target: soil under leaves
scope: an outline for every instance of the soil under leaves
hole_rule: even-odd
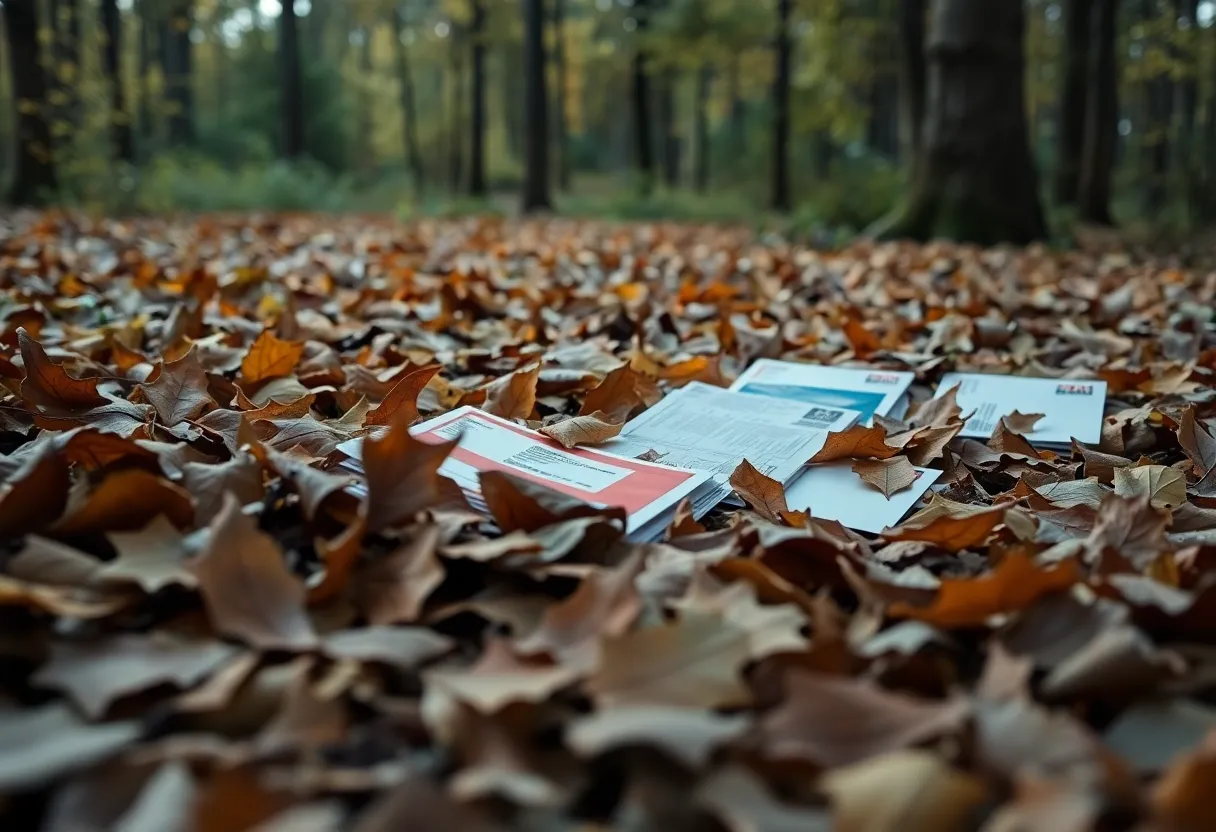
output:
[[[1107,255],[860,244],[829,254],[713,227],[450,221],[402,227],[374,220],[285,217],[91,222],[47,214],[5,218],[0,259],[0,794],[4,828],[200,830],[278,829],[845,830],[920,832],[1047,830],[1210,830],[1216,817],[1216,338],[1213,276]],[[601,441],[670,390],[694,380],[724,385],[757,356],[911,369],[918,375],[910,417],[832,437],[821,457],[847,460],[877,490],[905,488],[911,464],[944,469],[945,490],[905,522],[875,538],[787,506],[780,488],[748,465],[733,480],[750,509],[714,512],[702,526],[681,510],[663,542],[638,546],[623,540],[619,511],[594,509],[499,473],[483,479],[489,517],[474,512],[436,471],[449,449],[413,441],[408,424],[467,403],[533,425],[566,444]],[[1052,454],[1027,443],[1034,414],[1009,415],[987,443],[958,438],[964,416],[950,398],[927,403],[940,375],[954,369],[1107,380],[1110,390],[1101,445]],[[335,446],[366,435],[367,497],[352,496]]]

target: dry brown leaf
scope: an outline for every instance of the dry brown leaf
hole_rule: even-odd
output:
[[[990,573],[975,578],[943,579],[932,603],[926,607],[914,607],[904,603],[896,603],[888,609],[891,615],[916,619],[946,629],[983,626],[991,616],[1024,610],[1040,598],[1068,590],[1082,579],[1075,561],[1068,560],[1042,568],[1021,553],[1009,555]]]
[[[743,715],[723,715],[713,711],[667,706],[626,706],[603,708],[573,723],[565,738],[567,744],[577,753],[584,756],[597,756],[621,747],[642,746],[655,747],[694,770],[705,766],[717,748],[740,737],[748,729],[749,719]]]
[[[157,516],[143,529],[131,532],[111,532],[107,536],[117,552],[117,558],[105,564],[98,573],[98,579],[108,583],[137,585],[146,593],[155,593],[167,586],[177,585],[191,587],[195,585],[195,580],[187,565],[187,558],[193,553],[184,536],[163,516]]]
[[[1114,471],[1114,490],[1117,495],[1125,497],[1148,496],[1151,506],[1161,509],[1170,509],[1178,507],[1186,501],[1186,480],[1184,475],[1176,469],[1160,465],[1146,465],[1129,468],[1119,468]]]
[[[457,443],[428,444],[412,437],[409,432],[408,414],[403,414],[402,418],[393,422],[388,432],[379,439],[365,439],[362,451],[362,461],[367,484],[367,526],[369,532],[379,532],[392,526],[408,524],[421,510],[463,503],[459,490],[453,482],[437,472]]]
[[[317,640],[305,611],[305,589],[301,581],[287,570],[279,544],[257,528],[255,520],[244,515],[236,498],[228,497],[210,527],[211,535],[206,548],[191,564],[213,627],[219,632],[242,640],[260,649],[306,650],[315,646]]]
[[[87,495],[82,503],[68,511],[54,526],[55,533],[60,536],[84,535],[99,532],[121,532],[141,529],[159,515],[166,517],[174,526],[185,529],[193,526],[194,512],[190,492],[164,479],[139,469],[128,469],[112,473]]]
[[[612,371],[595,387],[586,395],[579,415],[587,415],[599,412],[605,413],[613,420],[626,421],[635,411],[653,405],[660,397],[657,384],[654,380],[634,370],[628,365],[623,365]]]
[[[770,522],[781,523],[783,514],[789,512],[783,484],[763,474],[745,459],[736,468],[730,478],[730,485],[741,498],[755,511]]]
[[[74,411],[85,410],[107,404],[109,400],[98,393],[98,379],[77,379],[70,376],[63,367],[51,361],[42,345],[28,334],[24,328],[19,328],[17,332],[25,375],[21,385],[21,397],[34,406],[44,408]]]
[[[603,517],[609,519],[619,519],[623,527],[624,511],[618,508],[599,508],[515,475],[499,471],[486,471],[480,477],[482,496],[495,521],[502,530],[508,533],[516,531],[531,532],[568,520],[584,517]]]
[[[174,362],[165,363],[155,381],[140,386],[145,399],[154,407],[163,424],[172,426],[181,422],[198,418],[204,412],[217,404],[209,395],[207,375],[192,349],[186,356]]]
[[[425,674],[426,683],[485,714],[492,714],[512,703],[521,702],[537,703],[545,700],[557,690],[574,682],[580,674],[573,668],[544,661],[522,659],[513,652],[507,642],[500,640],[490,640],[477,663],[466,669],[438,669]]]
[[[299,363],[304,351],[305,344],[280,340],[271,330],[264,330],[253,343],[241,362],[240,367],[241,380],[246,384],[258,384],[265,381],[290,375]]]
[[[886,539],[920,541],[934,544],[949,551],[955,552],[983,543],[1004,518],[1004,512],[1000,507],[977,506],[953,502],[935,494],[929,506],[915,514],[899,525],[882,533]]]
[[[813,463],[822,463],[845,459],[886,459],[897,455],[900,449],[886,444],[886,430],[877,424],[868,427],[858,424],[840,432],[829,432],[824,445],[808,462]]]
[[[417,402],[420,393],[442,368],[440,364],[433,364],[410,371],[401,378],[386,395],[379,405],[369,411],[365,420],[365,426],[388,426],[401,414],[400,419],[411,424],[419,418]]]
[[[487,387],[485,404],[481,408],[490,414],[507,419],[530,419],[536,404],[540,364],[533,364],[531,367],[517,371],[494,381]]]
[[[899,456],[883,460],[858,460],[853,462],[852,469],[865,482],[882,493],[889,500],[892,495],[908,488],[916,481],[918,474],[906,457]]]
[[[1016,410],[1002,417],[1000,422],[1009,431],[1015,434],[1024,435],[1033,432],[1036,424],[1044,418],[1045,414],[1037,413],[1025,414]]]
[[[445,570],[435,554],[441,532],[436,525],[421,525],[413,528],[408,538],[389,554],[379,557],[365,559],[354,575],[354,596],[356,605],[372,625],[416,622],[428,597],[444,580]]]
[[[593,445],[603,443],[619,435],[624,424],[622,421],[614,421],[606,414],[599,410],[589,415],[573,417],[541,428],[539,432],[569,449],[582,445]]]

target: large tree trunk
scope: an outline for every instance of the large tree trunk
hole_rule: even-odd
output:
[[[281,131],[281,155],[287,159],[296,159],[305,153],[305,127],[302,76],[299,49],[299,28],[293,0],[284,0],[279,17],[279,42],[278,46]]]
[[[103,65],[110,87],[110,105],[111,133],[114,155],[117,160],[130,164],[135,161],[131,126],[132,120],[126,106],[124,80],[122,76],[120,60],[122,45],[122,22],[117,0],[101,0],[100,13],[102,27],[104,34],[103,55]]]
[[[359,157],[356,167],[366,174],[373,172],[376,167],[374,136],[374,110],[377,104],[373,90],[374,85],[373,30],[371,25],[366,24],[360,27],[359,50],[357,57],[360,78],[362,82],[359,88],[359,139],[357,145]]]
[[[709,116],[708,112],[710,93],[713,77],[713,65],[707,61],[698,69],[695,106],[695,133],[696,157],[694,173],[694,185],[697,192],[703,193],[707,190],[709,181],[710,143]]]
[[[1118,135],[1118,76],[1116,50],[1118,0],[1093,0],[1091,39],[1091,58],[1087,85],[1091,91],[1087,98],[1084,150],[1079,180],[1078,207],[1082,221],[1106,225],[1112,224],[1110,209],[1111,183],[1115,160]]]
[[[16,112],[16,169],[10,192],[10,200],[17,205],[37,204],[57,188],[49,123],[47,84],[43,68],[37,16],[37,0],[7,0],[4,5],[13,96]]]
[[[524,181],[522,205],[524,213],[550,209],[548,143],[549,133],[547,120],[546,61],[544,41],[545,17],[543,0],[522,0],[524,24],[524,87],[526,140]]]
[[[663,72],[659,100],[659,116],[661,136],[661,146],[664,182],[668,189],[678,188],[680,176],[680,140],[677,127],[676,94],[677,78],[674,69],[668,69]]]
[[[792,40],[790,30],[790,21],[792,10],[792,0],[778,0],[778,21],[774,49],[775,63],[772,96],[773,115],[772,136],[771,200],[773,208],[778,211],[788,211],[791,206],[789,171],[790,97]]]
[[[1144,166],[1144,187],[1142,193],[1142,209],[1147,216],[1154,216],[1164,208],[1167,194],[1170,149],[1169,136],[1172,121],[1174,89],[1172,80],[1168,72],[1163,70],[1146,79],[1142,89],[1145,117],[1145,131],[1142,162]],[[1147,24],[1153,23],[1160,13],[1155,0],[1140,0],[1140,19]]]
[[[643,41],[648,24],[647,13],[648,0],[635,0],[634,8],[636,13],[638,42],[635,48],[632,63],[632,101],[635,138],[635,160],[638,171],[642,195],[649,195],[653,188],[655,167],[651,123],[650,89],[647,65],[646,45]]]
[[[922,157],[922,146],[927,86],[927,75],[925,55],[926,0],[898,0],[899,32],[900,85],[903,155],[915,166]]]
[[[449,156],[449,184],[452,192],[458,194],[463,191],[465,133],[464,108],[465,69],[464,58],[464,39],[458,26],[453,25],[449,41],[449,78],[451,85],[451,108],[448,144]]]
[[[485,41],[485,13],[484,0],[472,0],[472,26],[470,34],[472,39],[471,72],[470,151],[469,194],[474,197],[484,197],[487,192],[485,168],[485,61],[486,54]]]
[[[1197,207],[1203,199],[1203,177],[1196,174],[1198,165],[1195,151],[1197,142],[1198,76],[1202,63],[1198,46],[1198,38],[1187,41],[1189,48],[1178,55],[1179,62],[1186,64],[1186,73],[1178,83],[1176,108],[1179,115],[1176,158],[1175,165],[1184,174],[1185,190],[1184,194],[1188,207]],[[1194,36],[1198,35],[1198,17],[1199,0],[1175,0],[1177,17],[1180,27]]]
[[[557,162],[558,186],[563,191],[570,190],[571,166],[566,108],[568,91],[566,50],[565,41],[565,0],[554,0],[553,15],[554,62],[556,91],[554,95],[555,109],[554,114],[555,146],[557,153]]]
[[[729,107],[728,112],[729,125],[728,132],[731,158],[737,162],[743,159],[746,151],[746,107],[742,94],[742,72],[740,55],[736,52],[731,58],[729,65],[728,86]]]
[[[151,79],[156,53],[156,39],[159,28],[154,12],[154,0],[137,0],[135,8],[139,24],[138,62],[139,130],[141,145],[141,154],[145,157],[150,156],[150,148],[156,132],[152,107],[152,88]]]
[[[1023,41],[1026,18],[1022,0],[933,0],[928,50],[929,64],[923,159],[918,165],[911,196],[905,208],[875,229],[884,237],[941,238],[984,244],[1007,242],[1020,244],[1042,238],[1047,233],[1037,192],[1037,176],[1028,146],[1025,107]]]
[[[1062,83],[1059,99],[1057,161],[1054,180],[1054,193],[1056,201],[1066,205],[1076,203],[1082,155],[1084,151],[1087,84],[1091,60],[1090,51],[1092,0],[1065,0],[1063,7],[1063,22],[1064,30]]]
[[[413,78],[408,51],[405,43],[406,23],[404,8],[399,5],[394,12],[394,50],[400,95],[400,104],[404,121],[403,128],[405,159],[413,180],[413,186],[416,192],[422,191],[424,184],[424,168],[417,133],[417,118]]]
[[[193,5],[192,0],[175,0],[163,27],[162,56],[167,97],[171,107],[169,118],[169,139],[172,144],[180,145],[192,142],[194,135],[193,63],[191,34]]]

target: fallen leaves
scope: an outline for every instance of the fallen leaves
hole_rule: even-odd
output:
[[[194,224],[30,214],[7,216],[0,286],[0,678],[0,812],[19,826],[32,807],[45,829],[613,829],[841,830],[863,832],[1128,828],[1186,832],[1211,827],[1216,619],[1216,414],[1211,275],[1125,254],[859,243],[822,253],[785,240],[721,228],[500,220],[398,223],[328,217],[200,218]],[[909,407],[829,436],[813,461],[849,465],[865,486],[899,501],[920,466],[939,475],[929,504],[879,536],[852,532],[810,511],[788,512],[782,486],[748,463],[720,463],[747,510],[725,504],[693,521],[690,501],[657,543],[630,542],[619,507],[579,502],[507,472],[488,472],[469,503],[439,469],[467,475],[461,452],[408,434],[420,418],[470,404],[527,424],[567,447],[596,445],[690,380],[726,386],[758,356],[913,373]],[[1056,448],[1036,442],[1037,414],[964,413],[938,380],[953,371],[1106,379],[1112,387],[1099,444]],[[366,481],[343,474],[338,444],[363,441]],[[965,424],[984,424],[988,440],[960,439]]]

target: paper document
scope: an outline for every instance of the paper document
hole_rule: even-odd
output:
[[[888,500],[882,493],[865,482],[851,469],[852,461],[845,460],[837,462],[810,466],[805,473],[786,488],[787,505],[792,510],[808,510],[813,517],[836,520],[846,527],[865,532],[876,533],[896,524],[911,510],[930,487],[942,475],[941,471],[916,467],[918,477],[911,487],[895,494]]]
[[[760,358],[731,385],[731,391],[761,395],[856,411],[862,423],[868,424],[874,415],[889,416],[905,402],[905,394],[915,377],[914,373],[865,368],[834,367]]]
[[[1015,411],[1025,414],[1041,413],[1045,415],[1025,437],[1034,445],[1069,445],[1073,437],[1084,443],[1100,442],[1107,386],[1105,381],[1017,377],[1000,375],[949,373],[942,378],[936,394],[939,398],[953,387],[958,386],[957,400],[964,416],[971,415],[961,435],[968,438],[986,439],[990,437],[1003,417]]]
[[[828,431],[842,431],[854,424],[860,415],[855,411],[739,393],[696,382],[672,393],[625,426],[619,437],[600,447],[619,455],[634,457],[653,451],[659,454],[658,462],[710,474],[718,488],[704,491],[694,505],[694,517],[702,515],[732,492],[728,479],[744,458],[766,475],[783,483],[791,481],[825,442]]]
[[[710,482],[705,473],[638,460],[586,448],[567,450],[542,435],[468,406],[412,427],[411,434],[419,440],[433,443],[460,440],[438,471],[459,484],[474,505],[481,505],[479,474],[493,470],[508,472],[594,505],[623,507],[627,513],[626,531],[633,539],[650,540],[661,534],[679,502]],[[362,439],[341,444],[338,449],[350,457],[342,466],[361,474]]]

